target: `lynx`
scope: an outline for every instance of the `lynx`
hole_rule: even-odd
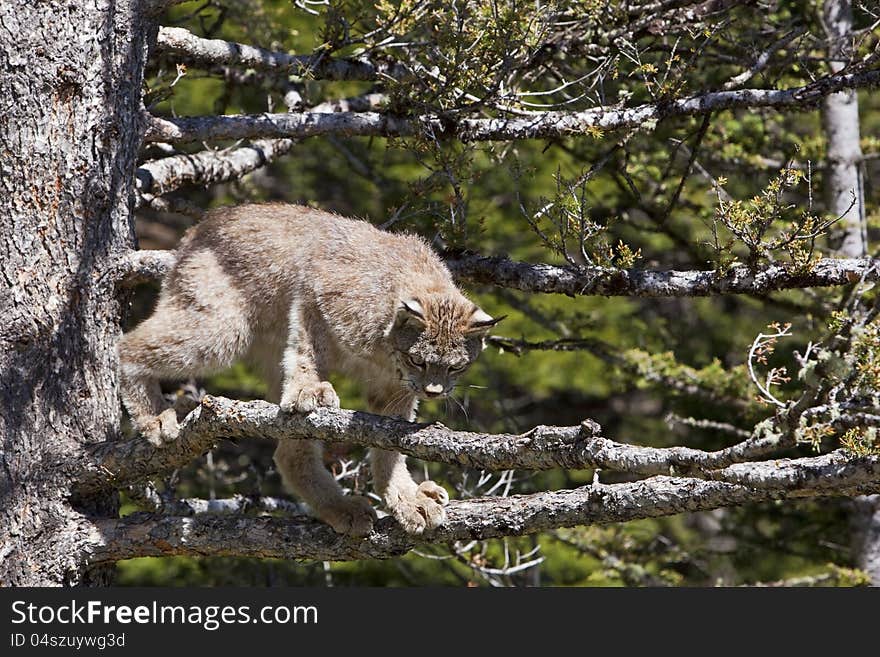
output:
[[[339,407],[339,399],[327,376],[333,371],[351,376],[363,386],[370,411],[414,420],[419,399],[447,396],[458,378],[481,353],[486,332],[498,322],[465,297],[440,259],[419,236],[386,233],[367,223],[307,207],[281,204],[262,204],[215,210],[186,234],[178,250],[175,265],[165,278],[154,313],[120,340],[121,396],[136,429],[157,446],[178,436],[176,411],[165,406],[158,381],[211,374],[242,359],[260,371],[267,381],[270,400],[278,402],[283,412],[308,413],[319,407]],[[377,514],[366,497],[345,494],[324,465],[319,441],[281,440],[273,457],[286,488],[308,504],[315,515],[339,533],[362,537],[370,533]],[[416,485],[400,453],[375,449],[370,454],[374,488],[403,528],[417,535],[444,522],[448,492],[431,480]]]

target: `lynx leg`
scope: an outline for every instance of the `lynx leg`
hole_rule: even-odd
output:
[[[325,380],[329,346],[329,336],[323,335],[321,325],[315,313],[304,307],[296,299],[292,304],[289,314],[288,339],[283,358],[283,381],[280,405],[283,410],[290,412],[308,413],[322,406],[339,408],[339,399],[331,383]]]
[[[323,446],[319,441],[303,440],[281,440],[274,455],[274,460],[286,488],[309,505],[315,516],[330,525],[336,532],[362,538],[369,534],[376,519],[376,514],[368,500],[364,497],[356,495],[346,495],[322,462]]]
[[[407,532],[418,535],[443,523],[446,517],[444,506],[448,503],[448,494],[444,488],[429,480],[416,485],[407,467],[405,454],[373,448],[370,453],[374,487],[394,516]],[[417,402],[414,396],[407,396],[399,400],[391,395],[378,395],[370,399],[371,410],[378,413],[399,416],[410,421],[414,420]]]
[[[121,338],[118,348],[120,358],[121,396],[136,428],[155,445],[176,438],[178,429],[175,412],[163,403],[158,380],[202,375],[227,367],[246,351],[251,341],[251,330],[247,316],[245,300],[212,252],[207,249],[190,254],[167,276],[154,314]]]
[[[224,307],[220,313],[203,306],[196,310],[180,308],[172,299],[161,299],[154,314],[133,330],[122,337],[119,344],[121,397],[136,429],[155,445],[175,439],[178,431],[176,413],[163,400],[159,385],[160,380],[203,375],[228,367],[247,349],[250,341],[250,329],[242,313],[236,312],[234,306]]]
[[[276,450],[274,460],[286,488],[309,505],[317,517],[331,526],[338,533],[359,537],[368,536],[377,517],[369,501],[361,496],[346,496],[323,462],[323,445],[320,441],[298,440],[281,440]],[[291,307],[287,343],[283,358],[283,380],[280,386],[280,406],[284,411],[308,413],[320,406],[339,407],[339,400],[332,385],[325,380],[328,343],[327,337],[321,335],[321,327],[314,315],[295,302]],[[276,382],[273,393],[278,394]]]
[[[152,444],[157,447],[168,441],[176,439],[178,434],[177,416],[173,408],[169,408],[162,396],[158,379],[150,377],[149,373],[139,372],[130,359],[126,360],[121,368],[120,393],[124,406],[128,411],[135,429]],[[126,357],[121,354],[121,359]]]

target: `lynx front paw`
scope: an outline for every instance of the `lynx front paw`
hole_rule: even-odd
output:
[[[426,480],[418,486],[418,491],[422,494],[434,500],[438,504],[445,507],[449,501],[449,495],[445,488],[430,480]]]
[[[372,530],[373,525],[377,518],[375,511],[367,498],[360,496],[345,496],[334,505],[321,509],[320,518],[327,523],[338,533],[358,538],[366,537]]]
[[[288,412],[307,413],[314,411],[317,407],[324,407],[339,408],[340,404],[339,399],[332,385],[328,382],[320,382],[316,384],[309,384],[300,388],[291,387],[286,390],[282,396],[280,405],[283,410]]]
[[[434,482],[429,480],[420,484],[413,495],[399,498],[397,502],[392,508],[393,515],[408,533],[418,535],[435,528],[443,523],[446,518],[446,513],[443,507],[448,503],[449,498],[446,490]]]
[[[177,439],[179,434],[179,427],[176,412],[172,407],[165,410],[159,415],[145,422],[141,427],[141,432],[146,439],[155,447],[160,447]]]

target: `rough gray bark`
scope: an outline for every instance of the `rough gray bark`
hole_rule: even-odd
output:
[[[425,129],[464,140],[529,138],[581,133],[591,126],[611,129],[731,107],[801,108],[845,87],[878,84],[880,70],[835,74],[799,89],[784,91],[745,90],[715,93],[634,108],[542,113],[513,119],[401,118],[366,112],[292,114],[164,121],[138,113],[148,25],[137,10],[156,12],[178,3],[174,0],[91,0],[84,2],[6,0],[0,7],[0,267],[6,285],[0,301],[0,496],[0,584],[86,584],[107,582],[107,563],[130,556],[178,554],[228,554],[327,559],[386,557],[409,550],[414,542],[389,518],[364,542],[350,541],[311,519],[247,517],[243,510],[290,510],[275,500],[241,501],[157,500],[159,513],[117,518],[116,490],[192,460],[222,435],[337,440],[395,449],[427,459],[484,468],[602,467],[642,475],[688,474],[509,498],[489,498],[452,503],[449,522],[424,539],[439,542],[531,533],[564,526],[628,520],[783,498],[862,494],[880,489],[880,458],[856,458],[841,451],[811,458],[753,461],[791,443],[786,438],[760,433],[716,453],[686,448],[647,448],[607,441],[592,422],[575,427],[541,427],[522,435],[481,435],[346,411],[322,411],[306,417],[281,415],[273,404],[209,399],[186,421],[180,440],[158,451],[142,440],[120,441],[115,349],[121,310],[115,293],[123,277],[158,278],[174,255],[134,253],[131,217],[135,164],[145,120],[154,127],[153,138],[225,138],[242,132],[275,136],[273,155],[289,147],[293,137],[333,131],[351,134],[406,134]],[[870,259],[822,260],[806,272],[775,266],[753,272],[741,267],[727,272],[630,272],[572,269],[464,255],[449,262],[462,278],[542,292],[674,296],[749,292],[877,279],[876,261]],[[226,152],[173,158],[144,165],[151,191],[239,175],[267,160],[247,147]],[[239,48],[234,57],[266,56]]]
[[[759,478],[765,485],[759,488],[722,482],[659,476],[636,482],[610,485],[596,484],[575,489],[506,497],[487,497],[449,503],[447,522],[418,540],[439,543],[529,534],[561,527],[635,520],[787,498],[807,498],[869,490],[880,482],[880,462],[869,457],[871,475],[838,467],[834,455],[824,455],[794,466],[783,463],[777,476],[775,462],[769,462]],[[364,540],[341,537],[326,526],[311,519],[259,518],[212,514],[185,517],[138,514],[118,520],[103,521],[90,558],[97,563],[140,556],[201,555],[235,555],[303,559],[340,560],[389,558],[410,551],[416,544],[390,517],[379,521],[372,533]]]
[[[862,280],[869,282],[880,279],[880,263],[873,258],[819,259],[807,270],[781,265],[772,265],[752,271],[744,265],[733,267],[723,273],[713,270],[653,270],[594,268],[575,269],[571,267],[513,261],[503,257],[467,254],[446,256],[445,262],[455,277],[464,283],[492,285],[536,293],[562,294],[570,296],[594,296],[686,297],[728,294],[764,294],[778,290],[846,285]],[[127,285],[161,278],[174,262],[174,252],[157,250],[137,251],[119,263],[119,275]]]
[[[6,0],[0,5],[0,271],[5,284],[0,301],[0,462],[0,583],[7,585],[85,584],[106,582],[107,569],[86,570],[84,553],[97,530],[87,514],[115,514],[117,502],[112,492],[71,502],[72,473],[47,466],[47,462],[80,453],[85,445],[116,438],[119,427],[115,351],[121,309],[114,293],[114,273],[118,257],[132,246],[131,187],[142,130],[139,113],[146,33],[133,0],[93,0],[89,2]]]
[[[100,487],[127,485],[159,472],[166,472],[188,463],[211,447],[218,438],[315,439],[397,450],[416,457],[461,465],[491,469],[523,468],[539,470],[561,467],[583,467],[591,463],[590,443],[582,438],[598,436],[599,426],[587,420],[581,427],[538,427],[522,435],[491,435],[451,430],[439,424],[427,425],[356,411],[323,409],[307,415],[283,413],[277,405],[262,401],[243,402],[208,396],[182,423],[180,436],[172,443],[157,449],[141,438],[97,445],[90,450],[80,466],[68,461],[68,467],[82,467],[84,471],[78,478],[82,490],[92,490]]]
[[[880,82],[880,69],[831,75],[804,86],[786,90],[749,89],[713,92],[679,99],[621,109],[601,107],[576,112],[550,111],[508,118],[458,118],[454,116],[422,116],[411,118],[373,112],[328,114],[302,113],[170,118],[151,117],[146,139],[150,141],[182,142],[280,137],[303,138],[327,134],[342,136],[378,136],[391,137],[418,134],[430,134],[439,138],[455,138],[464,142],[525,139],[542,139],[584,134],[590,129],[613,130],[632,128],[671,117],[699,115],[724,109],[745,108],[774,108],[778,110],[799,110],[818,102],[826,95],[844,89],[877,86]]]

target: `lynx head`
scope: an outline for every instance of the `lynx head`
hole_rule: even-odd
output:
[[[503,318],[494,319],[460,294],[438,293],[422,295],[401,300],[389,336],[393,351],[393,359],[403,384],[422,398],[433,398],[445,396],[451,391],[457,378],[476,360],[483,348],[483,340],[489,330]]]

